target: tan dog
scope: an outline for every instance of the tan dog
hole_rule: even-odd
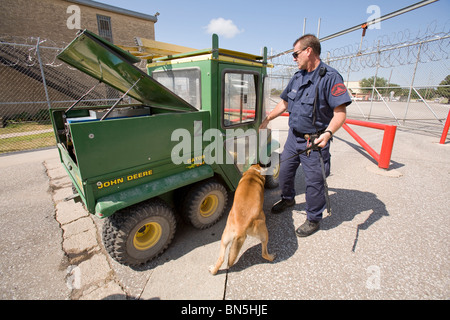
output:
[[[234,201],[228,217],[226,226],[221,239],[220,255],[215,265],[209,267],[209,271],[214,275],[216,274],[223,263],[226,249],[232,240],[228,258],[228,268],[234,264],[247,235],[253,236],[259,239],[262,244],[262,257],[272,262],[275,256],[268,253],[267,247],[268,241],[268,232],[265,221],[265,215],[263,211],[264,193],[265,176],[261,174],[261,170],[266,170],[257,165],[252,165],[243,175],[235,192]]]

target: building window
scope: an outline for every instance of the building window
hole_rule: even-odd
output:
[[[111,22],[111,18],[110,17],[97,14],[97,19],[99,36],[100,36],[110,42],[113,43],[112,32]]]

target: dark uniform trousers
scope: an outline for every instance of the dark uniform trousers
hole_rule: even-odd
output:
[[[289,200],[293,200],[296,194],[295,187],[295,180],[296,172],[300,164],[301,164],[305,178],[305,183],[306,187],[305,191],[307,219],[316,222],[322,220],[322,213],[326,207],[326,202],[324,182],[318,150],[312,150],[308,157],[305,152],[297,156],[293,156],[307,148],[307,142],[303,136],[294,133],[290,127],[286,142],[281,157],[279,180],[282,193],[282,198]],[[330,140],[325,147],[321,150],[323,158],[326,176],[328,177],[330,173]]]

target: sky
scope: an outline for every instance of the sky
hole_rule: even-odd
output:
[[[305,33],[317,34],[319,17],[321,21],[319,38],[363,23],[374,18],[378,13],[382,16],[420,1],[416,0],[319,0],[312,1],[272,0],[232,0],[222,1],[200,0],[190,1],[168,0],[95,0],[100,2],[143,13],[153,15],[159,12],[158,21],[155,25],[155,39],[161,41],[198,49],[211,48],[211,33],[219,33],[219,47],[260,55],[262,47],[267,47],[269,52],[281,52],[292,48],[293,41],[302,35],[304,21],[306,17]],[[434,21],[442,28],[446,25],[447,32],[450,24],[450,0],[440,0],[426,6],[380,23],[379,28],[367,30],[365,39],[370,43],[376,43],[377,38],[407,29],[412,33],[423,32]],[[324,53],[329,48],[338,48],[350,44],[360,43],[361,31],[356,31],[322,43]]]

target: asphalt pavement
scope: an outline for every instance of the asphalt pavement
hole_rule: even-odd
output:
[[[294,231],[306,219],[303,174],[301,168],[296,173],[296,205],[286,212],[276,215],[270,213],[270,208],[279,198],[279,189],[266,190],[264,206],[269,234],[269,252],[277,255],[272,263],[261,258],[261,246],[256,239],[247,238],[236,265],[229,270],[223,265],[216,276],[209,275],[208,266],[216,261],[227,213],[215,226],[205,230],[198,230],[179,221],[173,242],[165,253],[144,267],[132,268],[121,265],[108,256],[101,242],[101,229],[103,221],[89,215],[81,205],[64,199],[72,194],[71,183],[61,166],[56,149],[0,156],[0,299],[82,299],[227,300],[368,299],[450,299],[449,228],[450,186],[450,143],[439,144],[439,135],[409,130],[398,127],[389,170],[379,169],[374,161],[343,128],[337,132],[331,147],[332,161],[329,183],[332,214],[325,217],[318,232],[307,238],[297,238]],[[351,126],[374,150],[380,150],[383,132],[375,129]],[[281,143],[286,139],[287,117],[273,121],[273,129],[278,129]]]
[[[51,150],[29,152],[6,156],[0,156],[0,299],[21,299],[67,299],[70,295],[70,290],[65,284],[67,260],[61,246],[62,236],[62,231],[59,224],[55,219],[55,210],[49,186],[49,181],[43,161],[57,156],[56,148]]]

